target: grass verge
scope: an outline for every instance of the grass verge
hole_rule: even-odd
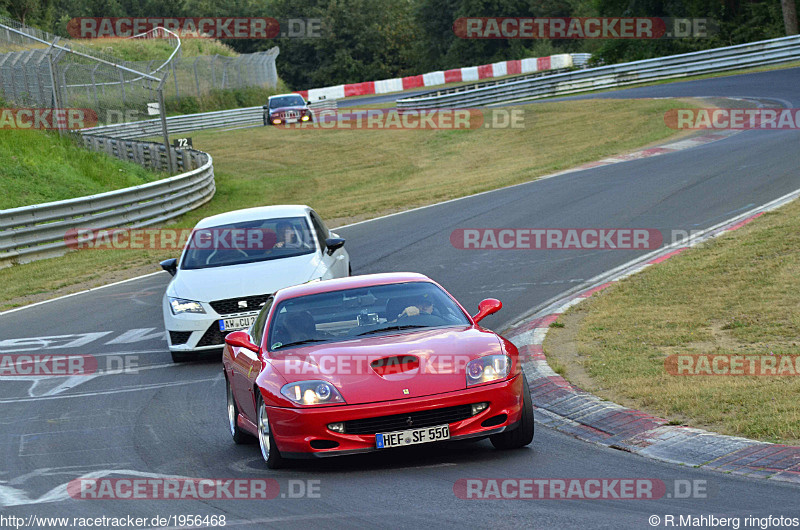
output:
[[[34,130],[8,130],[0,130],[0,158],[3,162],[0,168],[0,210],[77,197],[133,186],[156,180],[164,175],[149,171],[138,165],[113,158],[104,154],[87,151],[78,145],[71,137]]]
[[[524,129],[414,130],[292,130],[264,127],[227,131],[205,131],[192,134],[195,147],[213,154],[218,191],[211,202],[177,220],[176,227],[191,227],[201,218],[218,213],[252,206],[288,203],[306,203],[316,208],[334,227],[344,220],[361,219],[536,179],[540,176],[673,137],[677,133],[664,125],[663,116],[668,109],[693,105],[687,100],[613,100],[541,103],[525,107]],[[177,252],[120,250],[72,252],[66,256],[0,270],[0,309],[18,306],[51,296],[103,284],[108,275],[130,270],[130,276],[156,270],[158,260],[173,256]]]
[[[545,345],[546,354],[565,367],[566,377],[596,395],[668,418],[674,424],[686,424],[727,434],[772,442],[800,444],[800,407],[796,406],[800,388],[800,376],[670,376],[665,369],[664,359],[671,354],[754,355],[766,356],[800,355],[800,292],[793,288],[800,273],[800,202],[793,202],[752,222],[744,228],[686,252],[621,282],[580,304],[561,317],[566,327],[549,331]]]

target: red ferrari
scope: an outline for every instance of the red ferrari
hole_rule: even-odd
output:
[[[531,399],[514,344],[477,323],[503,306],[497,299],[482,300],[477,314],[471,317],[457,301],[438,284],[421,274],[393,273],[335,279],[281,289],[268,298],[250,329],[227,334],[223,357],[230,431],[235,443],[244,443],[256,436],[267,467],[278,468],[289,458],[322,457],[381,450],[410,445],[488,436],[497,449],[521,448],[532,442],[534,427]]]

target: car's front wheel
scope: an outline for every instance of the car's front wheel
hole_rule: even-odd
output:
[[[513,430],[504,432],[491,436],[490,440],[496,449],[514,449],[523,447],[528,445],[532,442],[534,434],[534,423],[532,403],[526,375],[522,373],[523,393],[523,402],[522,415],[519,426]]]
[[[238,427],[238,419],[239,411],[234,399],[230,383],[226,376],[227,413],[229,424],[229,429],[233,439],[236,444],[241,444],[250,442],[252,439],[251,435]]]
[[[283,466],[284,461],[275,443],[271,430],[267,413],[266,407],[261,396],[259,394],[257,411],[258,417],[258,440],[263,459],[269,469],[277,469]]]

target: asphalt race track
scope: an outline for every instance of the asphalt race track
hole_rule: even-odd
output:
[[[267,471],[255,446],[234,446],[227,431],[224,382],[219,362],[172,365],[163,337],[160,300],[170,276],[158,274],[3,315],[0,319],[0,352],[81,353],[99,356],[101,368],[136,362],[139,372],[70,378],[4,379],[0,385],[0,459],[0,504],[3,515],[78,516],[226,515],[228,526],[361,527],[647,528],[650,515],[798,516],[799,487],[675,466],[584,443],[537,425],[533,446],[513,452],[498,452],[486,441],[304,462],[289,470]],[[496,331],[546,300],[640,254],[636,251],[496,251],[456,250],[448,239],[456,228],[506,227],[511,228],[622,227],[690,230],[704,228],[800,187],[800,131],[751,131],[693,149],[564,175],[347,227],[339,231],[346,239],[356,273],[415,271],[431,275],[472,310],[483,297],[500,297],[505,309],[483,322]],[[269,500],[151,500],[77,501],[68,497],[63,485],[78,477],[121,477],[164,475],[210,478],[277,478],[283,493],[291,491],[289,481],[318,481],[319,495]],[[523,478],[650,478],[666,482],[701,480],[707,481],[708,498],[678,498],[668,495],[658,500],[461,500],[452,489],[459,478]],[[763,98],[800,108],[800,68],[618,91],[590,97],[725,96]]]

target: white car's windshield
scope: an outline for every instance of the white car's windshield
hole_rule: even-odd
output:
[[[275,97],[269,100],[269,107],[272,108],[288,107],[301,106],[305,106],[305,102],[301,96],[297,95],[291,96],[283,96]]]
[[[280,303],[276,308],[270,327],[268,343],[272,351],[318,342],[334,342],[422,328],[469,325],[469,321],[463,312],[453,300],[437,286],[428,282],[409,282],[330,292],[293,298]]]
[[[197,229],[193,231],[184,251],[180,269],[198,269],[233,265],[291,257],[311,253],[316,250],[312,234],[304,217],[282,218],[257,220]]]

